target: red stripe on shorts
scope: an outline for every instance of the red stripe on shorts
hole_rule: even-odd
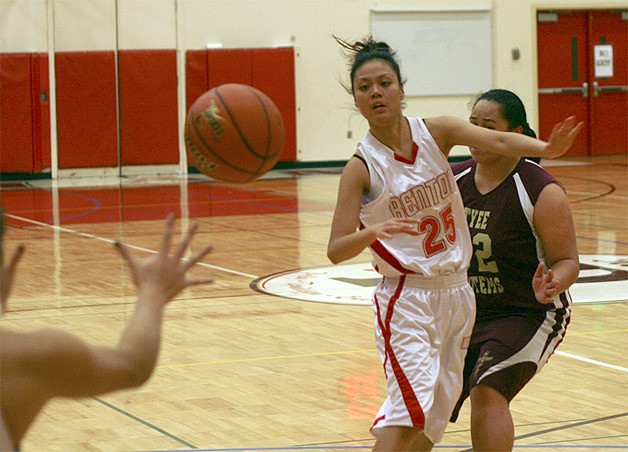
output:
[[[379,240],[376,240],[369,245],[369,246],[375,254],[379,256],[391,266],[401,273],[404,274],[415,274],[415,272],[411,270],[406,269],[383,245]],[[360,230],[365,229],[365,227],[361,222],[359,226]]]
[[[391,342],[391,338],[390,325],[395,305],[401,294],[406,277],[407,276],[403,275],[399,279],[399,283],[393,296],[389,301],[385,320],[383,324],[379,315],[379,305],[378,308],[378,322],[383,334],[387,358],[389,359],[394,374],[401,391],[406,407],[412,420],[413,426],[423,430],[425,426],[425,416],[423,411],[411,385],[396,357]]]

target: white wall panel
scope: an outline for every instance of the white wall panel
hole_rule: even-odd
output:
[[[118,43],[119,49],[176,49],[176,31],[175,0],[118,0]]]
[[[0,52],[47,52],[47,25],[46,0],[0,0]]]
[[[116,37],[115,0],[48,0],[53,1],[54,17],[54,38],[56,51],[83,51],[112,50],[116,48]]]

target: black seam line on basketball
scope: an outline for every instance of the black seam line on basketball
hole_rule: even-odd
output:
[[[584,425],[610,420],[628,415],[628,412],[618,414],[597,418],[585,420],[557,427],[547,429],[522,435],[516,436],[514,438],[515,442],[516,441],[527,438],[533,437],[571,428],[578,427]],[[469,449],[466,449],[460,452],[473,452],[473,448]]]
[[[271,128],[271,122],[266,103],[264,101],[257,91],[252,90],[254,94],[258,99],[263,108],[266,119],[267,137],[266,152],[267,158],[272,158],[282,151],[280,149],[273,151],[269,154],[268,152],[272,141]]]
[[[231,111],[228,105],[220,93],[220,89],[217,87],[215,92],[230,118],[233,125],[241,140],[249,152],[259,158],[267,159],[275,156],[281,151],[278,150],[268,155],[268,149],[269,145],[266,146],[266,155],[262,155],[250,146]],[[267,143],[269,143],[271,138],[270,133],[270,124],[268,112],[263,101],[255,90],[247,88],[257,98],[263,109],[266,118],[267,130]]]
[[[233,125],[246,148],[254,155],[259,158],[268,159],[277,155],[282,149],[278,149],[269,154],[268,144],[266,147],[266,154],[263,155],[255,150],[248,142],[240,128],[228,105],[220,94],[220,89],[216,88],[216,95],[220,100],[230,118]],[[253,93],[260,103],[263,109],[266,119],[267,128],[270,129],[270,123],[267,109],[264,103],[257,93],[253,89],[248,89]],[[268,141],[270,141],[270,130],[267,130]]]
[[[209,143],[205,140],[203,136],[199,131],[197,127],[196,121],[192,121],[192,129],[195,134],[197,139],[204,145],[206,150],[210,152],[215,158],[215,160],[221,161],[224,165],[241,173],[248,174],[248,178],[237,181],[240,183],[244,183],[252,180],[264,173],[258,171],[251,171],[241,167],[237,166],[226,160],[211,147]],[[207,174],[211,176],[211,172]]]
[[[140,418],[105,401],[97,397],[90,397],[94,400],[124,415],[144,425],[161,433],[178,442],[183,445],[193,449],[198,449],[198,447],[158,427]]]
[[[210,145],[199,131],[197,127],[196,121],[192,121],[194,131],[198,140],[203,144],[208,151],[225,165],[231,168],[244,173],[248,174],[252,177],[260,175],[259,171],[251,171],[234,165],[230,162],[221,157]]]

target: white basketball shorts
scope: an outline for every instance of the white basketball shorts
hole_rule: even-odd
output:
[[[375,290],[373,300],[375,334],[377,349],[383,364],[387,383],[388,396],[378,413],[371,431],[376,436],[379,429],[391,426],[419,427],[434,444],[440,442],[448,424],[451,413],[462,390],[464,361],[475,318],[475,299],[473,291],[468,282],[466,272],[458,274],[428,278],[414,275],[406,275],[399,277],[385,277]]]

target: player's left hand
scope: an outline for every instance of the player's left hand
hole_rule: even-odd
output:
[[[575,117],[571,116],[555,125],[553,128],[545,147],[545,154],[542,156],[548,158],[553,158],[561,156],[570,148],[583,126],[583,122],[577,123]]]
[[[532,285],[534,290],[537,301],[542,304],[553,303],[553,297],[558,293],[557,288],[560,282],[554,277],[554,273],[550,268],[545,274],[545,265],[542,261],[538,266],[532,281]]]

